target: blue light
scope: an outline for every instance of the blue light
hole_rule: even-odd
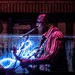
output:
[[[19,48],[19,51],[18,49],[16,54],[19,55],[20,51],[21,52],[20,56],[22,57],[20,58],[28,58],[28,56],[27,56],[30,52],[31,51],[27,49],[32,45],[32,44],[30,40],[25,41],[27,42],[23,42]],[[26,51],[27,51],[27,52],[26,53]]]
[[[36,47],[39,47],[40,44],[40,41],[41,41],[41,36],[37,36],[37,35],[30,35],[27,41],[26,41],[26,37],[22,38],[22,39],[18,40],[19,38],[21,38],[21,35],[15,35],[15,36],[10,35],[10,36],[2,36],[0,35],[0,38],[9,38],[9,41],[7,41],[8,42],[8,45],[10,45],[10,46],[8,46],[8,51],[9,51],[8,53],[3,53],[2,56],[0,57],[0,65],[2,65],[4,68],[13,68],[13,67],[17,69],[15,70],[15,72],[19,73],[19,72],[23,72],[22,68],[21,68],[21,66],[19,66],[20,65],[20,61],[19,61],[18,60],[16,61],[16,57],[14,56],[14,54],[13,54],[13,50],[9,50],[14,47],[13,46],[16,46],[17,47],[17,53],[16,54],[21,58],[23,59],[35,59],[35,56],[32,55],[37,52]],[[5,48],[5,51],[7,51],[7,49]],[[6,54],[8,54],[7,56]],[[15,63],[17,64],[15,65]],[[16,66],[14,67],[14,65]],[[17,66],[18,68],[16,68]],[[19,53],[20,53],[20,56]],[[27,72],[27,69],[26,72]],[[38,42],[39,41],[39,42]],[[10,43],[11,43],[11,44]],[[20,53],[21,52],[21,53]],[[18,66],[19,66],[19,67]]]
[[[4,68],[8,68],[12,66],[13,64],[14,66],[14,62],[17,60],[9,58],[5,58],[0,61],[0,66],[1,64]],[[18,62],[19,62],[19,61],[18,60]]]
[[[23,42],[19,48],[19,51],[18,49],[16,54],[19,55],[20,51],[21,53],[20,57],[22,58],[29,59],[27,58],[31,56],[35,53],[37,52],[35,50],[31,51],[27,49],[31,46],[32,46],[32,42],[29,40],[25,41],[27,42]],[[16,61],[14,54],[13,55],[13,59],[11,58],[5,58],[1,60],[0,61],[0,65],[1,65],[5,68],[10,68],[13,64],[14,66],[14,64]],[[12,53],[14,52],[12,51],[11,51]],[[33,56],[32,59],[34,58]],[[22,53],[21,51],[22,49]],[[27,51],[27,52],[26,53],[26,51]],[[19,61],[18,60],[18,62],[19,62]]]

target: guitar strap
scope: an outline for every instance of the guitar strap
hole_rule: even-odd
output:
[[[58,29],[56,29],[52,28],[50,32],[50,33],[46,39],[49,39],[50,35],[56,31],[58,31]],[[42,53],[43,55],[44,51],[45,53],[46,54],[45,50],[44,49],[44,47]],[[47,40],[44,46],[46,45],[48,40]],[[44,41],[45,41],[45,40],[44,39]]]

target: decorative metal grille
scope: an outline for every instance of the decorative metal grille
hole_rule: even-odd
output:
[[[0,1],[0,12],[3,13],[71,13],[72,11],[72,1]]]

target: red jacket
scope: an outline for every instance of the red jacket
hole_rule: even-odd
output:
[[[51,33],[51,35],[50,35],[46,44],[44,48],[45,51],[44,52],[41,57],[48,58],[49,60],[49,57],[57,51],[58,52],[62,47],[62,45],[63,41],[57,39],[59,38],[63,38],[64,37],[61,31],[59,31],[57,27],[55,27],[51,26],[49,30],[44,34],[42,34],[46,37],[44,38],[47,38],[49,33]]]

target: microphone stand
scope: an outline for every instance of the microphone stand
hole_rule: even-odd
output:
[[[29,31],[24,35],[19,39],[21,39],[26,36],[30,34],[32,32],[38,28],[37,27],[33,28],[33,29]]]
[[[18,39],[21,39],[26,36],[30,34],[32,32],[38,28],[36,27],[34,28],[33,29],[29,31],[24,35],[20,38]],[[15,64],[13,68],[15,67],[17,60],[16,60]],[[20,55],[22,51],[22,49],[19,54]],[[17,68],[20,66],[16,67]],[[26,40],[27,40],[27,39],[26,38]],[[15,69],[14,68],[14,70],[15,70]]]

